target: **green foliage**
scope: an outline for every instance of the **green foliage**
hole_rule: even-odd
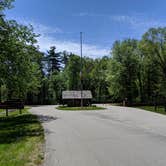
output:
[[[51,104],[60,103],[62,99],[60,98],[62,98],[61,94],[62,96],[62,91],[66,89],[66,86],[64,77],[64,73],[60,72],[61,73],[56,74],[58,73],[53,73],[49,78],[48,83],[49,81],[49,87],[48,92],[49,100]]]
[[[80,57],[76,55],[70,54],[68,57],[67,63],[63,71],[64,72],[65,82],[66,88],[69,90],[79,90],[81,89],[81,85],[80,84],[82,79],[82,81],[84,91],[85,90],[91,90],[93,94],[95,100],[99,102],[105,101],[108,96],[109,96],[108,89],[108,82],[106,79],[107,66],[109,58],[108,57],[104,57],[101,59],[93,59],[85,57],[84,57],[82,61],[83,65],[82,72],[82,77],[81,79],[81,74],[80,76],[81,66]]]
[[[8,91],[8,99],[15,98],[25,98],[26,95],[28,91],[37,91],[37,90],[40,86],[41,73],[40,68],[38,62],[42,57],[42,55],[34,45],[37,42],[36,37],[39,35],[34,34],[33,29],[30,25],[30,27],[20,25],[15,21],[6,21],[5,23],[7,32],[4,33],[6,33],[4,38],[2,38],[2,42],[0,42],[0,50],[1,48],[0,57],[0,64],[1,62],[0,69],[1,70],[0,77],[0,87],[5,85],[7,87]]]
[[[96,101],[100,102],[104,102],[109,95],[108,90],[108,82],[106,78],[107,74],[107,67],[109,59],[108,57],[104,57],[100,59],[93,60],[93,65],[91,67],[91,71],[89,72],[90,78],[90,83],[91,83],[89,87],[90,89],[88,90],[91,90]]]
[[[130,105],[134,102],[150,103],[154,103],[156,99],[160,96],[166,97],[166,55],[166,28],[151,28],[145,33],[140,41],[132,40],[131,39],[122,41],[122,42],[117,41],[114,45],[112,51],[112,57],[110,60],[108,67],[108,73],[107,78],[110,83],[109,90],[110,94],[115,101],[123,101],[126,97]]]
[[[158,69],[158,75],[156,72],[156,75],[160,76],[161,86],[160,86],[164,91],[161,92],[166,96],[166,89],[162,87],[165,85],[166,79],[166,28],[152,28],[143,35],[142,43],[143,45],[143,49],[148,57],[149,58],[154,62],[156,67],[160,69]]]
[[[0,95],[1,101],[6,101],[7,100],[7,96],[8,92],[6,85],[1,85],[0,90]]]
[[[12,2],[14,2],[14,0],[1,0],[0,3],[0,11],[1,11],[7,8],[8,9],[12,8],[13,6],[12,7]]]
[[[46,58],[48,59],[48,71],[50,74],[54,72],[59,72],[61,67],[61,57],[60,53],[56,53],[56,51],[55,53],[56,47],[52,46],[48,52],[48,54]]]
[[[112,50],[112,57],[109,64],[108,68],[109,68],[108,72],[108,76],[107,79],[108,79],[110,83],[110,87],[109,90],[111,95],[116,99],[123,100],[121,99],[127,98],[130,103],[132,103],[138,92],[136,82],[139,69],[139,65],[138,67],[139,62],[139,58],[137,54],[137,47],[138,43],[136,40],[132,40],[128,39],[130,40],[125,40],[121,42],[116,42]]]
[[[80,88],[80,74],[81,66],[80,57],[76,55],[72,54],[69,59],[64,71],[67,79],[66,82],[67,80],[67,89],[72,90],[79,90]]]

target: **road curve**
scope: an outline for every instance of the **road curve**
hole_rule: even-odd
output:
[[[59,111],[55,109],[55,106],[39,106],[37,107],[32,107],[31,112],[38,115],[44,126],[46,138],[45,155],[46,155],[44,166],[162,166],[166,165],[166,117],[162,115],[149,112],[133,108],[111,106],[107,106],[107,110],[99,111],[80,111],[76,112],[72,111]]]

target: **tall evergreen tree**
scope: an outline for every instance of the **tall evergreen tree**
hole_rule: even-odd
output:
[[[52,46],[48,52],[47,58],[48,62],[48,72],[51,73],[55,72],[59,72],[61,68],[61,53],[56,53],[56,47],[54,46]]]

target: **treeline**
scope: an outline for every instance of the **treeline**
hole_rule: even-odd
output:
[[[64,90],[80,90],[80,80],[82,79],[83,84],[83,89],[91,90],[94,98],[94,102],[121,102],[125,99],[128,105],[136,104],[165,104],[166,98],[166,28],[151,28],[142,36],[141,40],[129,39],[121,41],[116,41],[114,44],[109,57],[105,56],[99,59],[95,59],[84,57],[83,60],[83,67],[82,78],[80,76],[81,64],[79,56],[65,52],[61,53],[56,53],[53,46],[45,57],[52,60],[47,62],[48,69],[43,76],[43,83],[41,84],[42,90],[37,97],[44,100],[39,103],[57,103],[61,102],[61,92]],[[43,93],[44,97],[41,97]],[[47,70],[44,68],[45,72]],[[53,65],[49,64],[52,63]]]
[[[99,101],[103,101],[109,96],[108,89],[108,85],[106,79],[106,74],[107,66],[109,58],[108,57],[104,57],[101,59],[93,59],[85,57],[82,60],[83,67],[82,70],[82,78],[80,77],[81,65],[81,60],[79,56],[74,54],[65,52],[61,53],[61,52],[57,53],[55,47],[51,47],[47,54],[45,54],[43,62],[43,71],[41,86],[39,89],[39,93],[37,95],[33,92],[28,93],[28,96],[27,101],[31,103],[40,104],[54,104],[61,103],[62,99],[61,95],[63,90],[80,90],[81,88],[81,79],[83,84],[83,89],[90,90],[92,91],[94,98],[94,100]]]
[[[151,28],[142,36],[141,40],[129,39],[115,42],[109,56],[105,56],[101,58],[95,59],[84,57],[82,61],[83,62],[82,77],[80,77],[81,65],[81,60],[79,56],[72,53],[65,52],[57,52],[55,46],[49,47],[47,53],[40,52],[37,43],[37,38],[39,35],[35,34],[32,26],[26,26],[18,24],[16,21],[10,20],[6,20],[2,14],[0,18],[0,97],[1,101],[9,99],[13,99],[20,98],[25,100],[27,104],[54,104],[61,103],[61,95],[63,90],[80,90],[81,86],[80,84],[82,79],[83,85],[83,89],[92,91],[95,102],[121,102],[125,99],[128,104],[141,103],[145,104],[166,103],[166,38],[166,28]],[[0,12],[7,8],[11,8],[11,1],[5,0],[0,2]]]
[[[126,98],[129,105],[135,103],[156,104],[154,103],[162,104],[166,103],[166,43],[166,28],[151,28],[143,35],[140,41],[132,39],[128,39],[123,41],[115,41],[112,51],[112,56],[109,62],[108,69],[108,73],[107,78],[109,82],[109,91],[111,96],[116,100],[120,101]]]

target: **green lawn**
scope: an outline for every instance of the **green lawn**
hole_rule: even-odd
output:
[[[9,113],[9,117],[5,117],[5,115],[0,114],[0,166],[35,166],[39,165],[43,162],[44,156],[43,150],[44,138],[44,131],[41,125],[36,116],[29,113],[27,108],[23,110],[23,114],[19,116],[19,111],[17,111]]]
[[[166,115],[166,112],[164,111],[164,107],[157,107],[157,111],[156,112],[154,106],[138,106],[140,107],[136,107],[142,109],[153,112],[162,114]]]
[[[72,111],[76,111],[89,110],[101,110],[106,109],[102,107],[98,107],[94,105],[95,106],[83,107],[74,107],[60,106],[56,107],[56,109],[61,110]]]

